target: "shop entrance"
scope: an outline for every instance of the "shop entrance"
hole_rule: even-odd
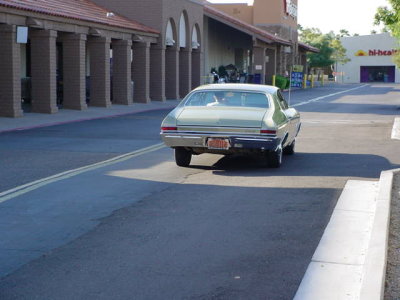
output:
[[[395,66],[361,66],[360,69],[360,74],[361,82],[395,82]]]

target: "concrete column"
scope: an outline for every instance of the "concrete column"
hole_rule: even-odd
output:
[[[56,69],[57,65],[56,58],[56,44],[57,32],[53,30],[33,30],[30,32],[31,48],[31,64],[32,86],[32,112],[43,113],[56,113],[58,110],[57,104],[56,77]]]
[[[307,58],[306,54],[301,54],[300,57],[300,64],[303,65],[303,69],[304,75],[308,74],[308,71]],[[336,68],[335,71],[336,72],[337,72]]]
[[[67,34],[62,37],[63,47],[63,108],[69,109],[82,110],[87,108],[86,99],[86,41],[87,39],[86,35],[80,34]]]
[[[134,43],[133,46],[132,76],[134,83],[134,102],[143,103],[150,103],[150,43],[146,42],[142,43]]]
[[[0,117],[21,117],[23,114],[21,107],[21,83],[20,66],[21,62],[20,45],[16,43],[16,25],[0,25],[0,93]]]
[[[201,51],[197,50],[192,50],[192,69],[191,67],[192,75],[192,89],[193,89],[201,85],[202,84],[201,79],[202,70],[201,69],[202,66],[201,61],[202,54]]]
[[[184,48],[186,49],[181,49],[179,53],[179,90],[180,98],[184,98],[190,91],[191,90],[192,78],[191,79],[192,73],[192,63],[191,59],[192,59],[191,51],[192,50]]]
[[[272,76],[276,74],[276,49],[273,49],[270,48],[266,49],[266,56],[268,57],[266,60],[266,68],[265,72],[266,76],[265,75],[266,80],[266,84],[272,84]]]
[[[90,99],[89,106],[107,107],[111,107],[110,92],[110,42],[111,42],[110,38],[104,37],[90,37],[88,44],[90,55]]]
[[[256,74],[260,74],[261,76],[261,84],[265,84],[265,67],[266,63],[265,56],[265,48],[263,47],[254,47],[253,50],[254,56],[253,69],[253,73]]]
[[[132,87],[131,64],[131,58],[132,40],[118,40],[112,42],[113,54],[113,103],[120,104],[129,105],[133,103]]]
[[[166,59],[165,64],[166,72],[165,70],[166,78],[165,77],[166,84],[166,95],[167,99],[179,99],[179,49],[170,47],[166,48]]]
[[[284,50],[284,46],[281,45],[277,47],[277,74],[282,75],[284,75],[285,68],[284,55],[285,57]]]
[[[166,76],[165,63],[165,48],[161,47],[157,45],[152,45],[150,49],[150,98],[155,101],[166,101],[165,88],[165,80]]]

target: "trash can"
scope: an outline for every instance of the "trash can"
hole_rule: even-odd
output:
[[[256,73],[255,75],[254,73],[253,82],[253,83],[257,84],[261,84],[261,75],[260,73]]]

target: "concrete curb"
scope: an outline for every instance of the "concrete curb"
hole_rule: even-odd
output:
[[[365,181],[349,180],[345,186],[319,244],[312,258],[294,298],[296,300],[307,300],[322,299],[326,300],[343,299],[352,299],[371,300],[384,299],[385,286],[390,216],[391,200],[394,174],[400,173],[400,168],[381,172],[379,181]]]
[[[383,171],[380,176],[378,193],[377,196],[377,204],[371,237],[363,271],[363,278],[360,295],[360,299],[365,300],[380,299],[384,298],[388,243],[390,219],[391,193],[392,191],[394,174],[400,173],[400,169],[395,169],[393,170]]]
[[[143,104],[139,103],[131,106],[114,105],[115,109],[91,107],[84,111],[76,111],[67,109],[52,115],[28,113],[22,118],[11,119],[0,120],[5,122],[0,122],[0,134],[10,132],[27,130],[73,123],[86,121],[111,118],[152,111],[161,110],[167,110],[175,108],[180,102],[180,100],[168,100],[168,102]]]
[[[398,118],[395,118],[393,127],[392,131],[391,138],[394,139],[400,140],[400,117],[396,117]]]

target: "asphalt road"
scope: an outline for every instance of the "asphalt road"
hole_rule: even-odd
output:
[[[377,180],[381,171],[400,167],[400,142],[389,139],[394,117],[400,114],[399,85],[344,85],[292,92],[290,101],[301,113],[303,125],[297,143],[297,154],[285,157],[281,169],[261,168],[257,159],[203,155],[194,158],[191,168],[175,167],[171,149],[156,149],[128,159],[63,179],[44,182],[43,186],[0,203],[0,295],[0,299],[292,299],[320,239],[345,182],[349,179]],[[110,119],[90,121],[19,132],[0,134],[0,166],[6,166],[0,174],[0,191],[64,171],[83,166],[159,143],[159,123],[167,111],[158,111]]]

